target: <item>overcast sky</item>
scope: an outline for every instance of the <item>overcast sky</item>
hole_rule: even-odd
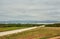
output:
[[[0,21],[11,20],[55,20],[60,21],[60,0],[0,0]]]

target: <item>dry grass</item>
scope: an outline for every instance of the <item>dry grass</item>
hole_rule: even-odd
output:
[[[42,28],[38,28],[31,30],[20,33],[11,35],[0,37],[0,39],[46,39],[48,37],[56,36],[60,35],[60,27],[40,27]]]

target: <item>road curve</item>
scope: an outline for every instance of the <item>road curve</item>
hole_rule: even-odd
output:
[[[12,34],[22,32],[33,29],[38,28],[36,27],[32,27],[23,29],[14,30],[10,31],[0,32],[0,36],[3,36]]]

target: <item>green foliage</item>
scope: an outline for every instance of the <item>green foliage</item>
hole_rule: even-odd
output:
[[[53,24],[49,24],[45,26],[47,27],[60,27],[60,23],[57,23]]]
[[[30,27],[39,26],[43,24],[0,24],[0,27]]]

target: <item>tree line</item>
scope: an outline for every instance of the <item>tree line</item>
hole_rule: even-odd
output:
[[[54,24],[47,24],[46,27],[60,27],[60,23],[56,23]]]
[[[0,24],[0,27],[30,27],[39,26],[43,24]]]

